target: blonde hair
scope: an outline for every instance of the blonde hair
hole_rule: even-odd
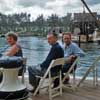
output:
[[[71,39],[71,32],[63,32],[62,35],[62,43],[64,43],[63,39],[64,35],[69,35]]]
[[[18,35],[16,33],[12,32],[9,32],[4,36],[8,37],[6,36],[12,37],[16,42],[18,39]]]
[[[65,35],[69,35],[71,39],[71,32],[65,32],[64,31],[63,36]]]

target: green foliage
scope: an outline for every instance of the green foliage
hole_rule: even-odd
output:
[[[53,14],[46,19],[45,19],[43,15],[36,16],[38,17],[33,21],[31,21],[31,15],[26,13],[15,14],[11,15],[5,15],[1,13],[0,14],[0,32],[4,34],[10,31],[13,31],[18,32],[23,34],[29,32],[31,33],[31,35],[41,36],[45,36],[48,32],[49,31],[52,29],[56,29],[56,28],[60,29],[64,31],[68,31],[71,30],[72,19],[71,18],[71,14],[67,14],[67,15],[63,17],[59,17],[58,15],[54,14]]]

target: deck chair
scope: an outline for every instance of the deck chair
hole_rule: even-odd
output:
[[[26,66],[27,58],[23,58],[23,64],[21,68],[19,68],[19,73],[22,73],[18,76],[21,76],[21,80],[23,84],[25,79],[24,78],[24,74],[26,70]]]
[[[58,65],[62,65],[63,67],[64,63],[64,58],[59,58],[55,60],[52,60],[48,68],[43,77],[39,76],[36,77],[40,77],[40,81],[38,86],[35,91],[33,95],[35,96],[39,90],[40,90],[42,85],[43,85],[45,79],[48,79],[49,81],[48,85],[49,89],[49,99],[52,100],[52,98],[58,95],[62,95],[62,81],[61,74],[61,70],[59,70],[59,74],[55,76],[52,77],[51,74],[51,69]],[[52,88],[52,85],[53,81],[57,78],[59,78],[59,86],[55,88]],[[58,91],[54,94],[52,93],[56,90],[60,90]],[[57,92],[58,92],[58,93],[57,94]]]
[[[0,72],[0,83],[1,83],[3,75],[1,71]]]
[[[78,66],[78,63],[80,59],[80,57],[77,57],[73,63],[70,67],[68,71],[64,73],[64,77],[62,78],[63,88],[68,88],[74,91],[75,91],[76,85],[75,72],[74,66],[76,66],[74,65]],[[64,84],[65,79],[69,76],[71,75],[69,74],[72,74],[72,82],[69,84]],[[71,73],[71,72],[72,72],[73,73]]]

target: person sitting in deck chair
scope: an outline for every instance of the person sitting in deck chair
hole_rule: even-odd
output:
[[[62,38],[64,45],[63,46],[64,52],[65,62],[62,72],[63,73],[67,72],[75,60],[78,56],[84,56],[85,54],[82,49],[80,49],[78,45],[76,43],[72,42],[71,37],[71,33],[69,32],[67,33],[63,33],[63,38]],[[69,76],[68,76],[65,81],[64,83],[68,83],[69,79]],[[74,67],[74,71],[76,69],[77,65],[75,65]],[[61,76],[64,77],[64,76],[65,75]],[[72,71],[71,72],[72,74]]]
[[[4,56],[14,56],[23,57],[23,55],[21,47],[17,42],[18,38],[17,34],[13,32],[10,32],[6,34],[6,41],[9,46],[6,47],[6,50],[5,48],[2,55],[1,53],[1,57]],[[19,75],[21,75],[22,74],[23,66],[19,71]],[[2,74],[0,71],[0,83],[2,80]]]
[[[28,91],[33,92],[34,92],[37,87],[39,83],[40,79],[36,77],[36,75],[43,76],[47,70],[47,69],[49,66],[52,60],[59,58],[65,57],[64,56],[64,52],[62,48],[57,41],[57,34],[55,32],[51,32],[47,35],[48,43],[52,46],[47,57],[43,62],[44,63],[39,64],[41,65],[32,66],[28,67],[29,77],[29,83],[35,88],[31,90]],[[58,65],[56,69],[56,67],[52,69],[52,73],[57,73],[60,69],[61,66],[58,67]],[[55,80],[54,84],[55,86],[56,82]]]

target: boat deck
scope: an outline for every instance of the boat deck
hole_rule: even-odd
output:
[[[52,99],[55,100],[100,100],[100,81],[98,82],[98,86],[93,86],[92,82],[88,80],[86,80],[81,86],[76,89],[76,91],[73,91],[69,89],[64,89],[63,92],[62,96],[58,96]],[[40,92],[40,94],[36,96],[32,96],[32,99],[30,100],[49,100],[49,98],[47,92],[46,91],[44,92]]]

